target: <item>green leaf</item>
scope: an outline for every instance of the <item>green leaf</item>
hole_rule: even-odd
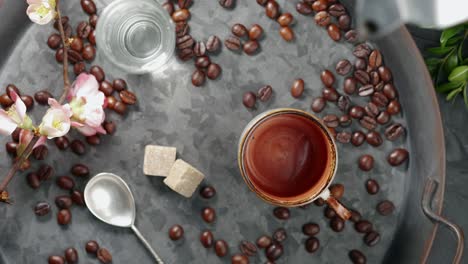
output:
[[[436,90],[439,93],[445,93],[453,90],[456,89],[460,88],[461,85],[465,83],[462,82],[449,82],[439,85],[437,85]]]
[[[426,58],[425,61],[426,65],[430,66],[434,66],[442,62],[443,59],[439,58]]]
[[[457,53],[458,57],[458,61],[463,61],[463,43],[461,43],[458,48],[458,55]]]
[[[432,54],[435,55],[441,56],[446,54],[452,51],[455,47],[451,46],[447,47],[438,47],[428,48],[427,51]]]
[[[468,58],[466,58],[466,60],[465,58],[461,64],[462,65],[468,65]]]
[[[444,65],[444,69],[447,74],[451,73],[454,68],[458,66],[458,57],[456,53],[454,52],[452,52],[447,58],[447,59]]]
[[[456,89],[454,90],[453,90],[447,95],[446,100],[449,101],[456,97],[462,90],[463,89]]]
[[[468,107],[468,102],[467,87],[465,83],[463,90],[464,102],[466,107]]]
[[[459,42],[463,39],[465,38],[462,36],[457,36],[455,37],[454,37],[450,39],[447,41],[446,46],[451,46],[459,44]]]
[[[440,40],[440,44],[441,42],[442,46],[445,46],[448,40],[460,33],[460,32],[464,30],[464,25],[458,25],[444,30],[441,35]]]
[[[468,79],[468,66],[466,65],[462,65],[464,66],[459,66],[453,69],[449,75],[448,79],[452,82],[460,82],[467,81]]]

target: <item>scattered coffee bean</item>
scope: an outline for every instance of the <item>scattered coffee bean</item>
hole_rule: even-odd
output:
[[[397,96],[397,92],[393,84],[389,83],[388,83],[383,86],[383,92],[386,97],[390,100],[392,100],[396,98]]]
[[[48,165],[44,164],[45,165],[40,165],[42,166],[38,169],[37,174],[40,181],[44,181],[49,179],[54,175],[54,171],[52,167]]]
[[[254,107],[256,103],[256,95],[252,92],[248,91],[250,92],[245,92],[243,96],[243,105],[247,108],[254,108]]]
[[[362,70],[356,70],[354,73],[354,77],[357,81],[363,85],[369,84],[370,80],[370,76],[369,75],[366,71]],[[361,96],[366,96],[364,95],[363,95]]]
[[[375,231],[371,231],[364,236],[364,240],[365,244],[371,247],[376,245],[380,240],[380,235],[379,233]]]
[[[95,47],[90,44],[85,44],[84,46],[81,54],[82,54],[83,59],[89,62],[93,60],[94,60],[96,52]],[[70,58],[72,57],[70,56],[69,56]],[[71,51],[70,49],[69,51]]]
[[[119,101],[116,101],[112,109],[117,113],[121,115],[124,115],[126,112],[127,107],[126,104],[123,103]]]
[[[393,213],[393,212],[395,208],[394,204],[390,201],[386,200],[381,202],[377,205],[377,210],[379,214],[383,216],[387,216]]]
[[[82,8],[87,14],[92,15],[96,13],[97,9],[95,4],[94,1],[90,0],[81,0],[81,6]]]
[[[54,141],[54,142],[56,145],[60,150],[64,150],[68,148],[69,144],[69,141],[67,137],[66,136],[62,136],[62,137],[55,138]]]
[[[336,216],[331,219],[330,224],[331,229],[336,232],[340,232],[344,229],[345,225],[345,224],[344,220],[337,216]]]
[[[33,172],[29,173],[28,173],[26,178],[27,178],[28,185],[32,188],[35,189],[39,188],[41,183],[39,178],[37,174]]]
[[[347,96],[340,96],[338,99],[337,105],[340,110],[346,113],[348,112],[349,107],[351,103],[349,97]]]
[[[265,248],[269,247],[272,243],[273,242],[272,238],[266,235],[262,235],[264,236],[260,236],[256,241],[256,245],[259,247],[257,248]]]
[[[244,240],[240,242],[239,249],[243,254],[244,254],[248,256],[253,256],[257,254],[257,248],[254,243],[253,243],[249,241]]]
[[[213,235],[211,231],[204,231],[201,233],[200,240],[201,244],[206,248],[209,248],[213,246]]]
[[[373,146],[375,147],[380,146],[383,142],[382,137],[381,139],[380,133],[379,133],[375,131],[369,131],[366,136],[366,140],[368,144]]]
[[[197,58],[196,58],[195,62],[195,66],[198,68],[206,68],[210,65],[211,61],[209,57],[205,55],[206,56],[201,56]]]
[[[200,194],[203,198],[207,199],[211,199],[212,198],[216,195],[216,191],[214,187],[210,186],[206,186],[200,189]]]
[[[328,26],[331,22],[331,18],[328,12],[324,11],[317,12],[314,18],[317,25],[324,27]]]
[[[319,113],[325,108],[326,104],[326,102],[324,98],[322,97],[317,97],[312,101],[311,108],[314,112]]]
[[[269,0],[257,0],[257,3],[262,6],[265,6],[266,4]]]
[[[78,190],[73,190],[71,193],[71,198],[74,204],[81,206],[84,206],[85,204],[84,196],[83,192],[82,192]]]
[[[395,115],[399,114],[401,110],[401,106],[398,100],[395,99],[391,101],[390,102],[387,107],[387,112],[391,115]]]
[[[72,206],[73,202],[70,196],[66,195],[60,195],[55,198],[55,202],[56,206],[60,209],[68,209]]]
[[[279,31],[280,35],[284,40],[288,41],[288,42],[293,40],[294,38],[294,31],[288,26],[283,26],[285,27],[281,27]]]
[[[100,66],[94,65],[90,67],[89,73],[91,74],[95,77],[98,82],[101,82],[105,80],[105,74],[103,70]]]
[[[0,96],[0,104],[4,109],[8,108],[14,103],[11,99],[8,94],[5,93]]]
[[[312,9],[316,12],[324,11],[327,10],[328,5],[328,1],[326,0],[318,0],[312,3]]]
[[[374,93],[374,86],[370,84],[366,85],[364,85],[359,88],[358,92],[359,96],[363,96],[363,97],[371,95]]]
[[[328,34],[332,40],[337,41],[339,41],[341,38],[341,32],[338,26],[337,25],[332,23],[333,24],[328,25],[327,30]]]
[[[71,177],[67,176],[61,176],[56,179],[56,184],[61,188],[65,190],[72,190],[75,185],[75,183],[73,179]]]
[[[318,224],[312,223],[307,223],[302,226],[302,232],[307,236],[313,236],[317,235],[320,231],[320,228]]]
[[[331,195],[335,198],[337,199],[341,199],[344,194],[344,187],[343,185],[338,183],[339,184],[334,184],[329,187]]]
[[[287,239],[287,233],[285,229],[283,228],[279,228],[275,230],[273,234],[273,239],[278,242],[282,242]]]
[[[269,0],[266,5],[265,8],[265,10],[266,16],[272,19],[276,19],[278,16],[280,12],[279,10],[280,8],[278,3],[274,0]]]
[[[90,254],[97,254],[97,252],[99,249],[99,245],[96,241],[92,240],[86,243],[85,248],[86,252]]]
[[[272,97],[273,91],[272,87],[269,85],[267,85],[260,88],[257,93],[257,97],[260,101],[265,102],[269,100]]]
[[[274,261],[280,258],[283,254],[283,246],[279,243],[274,242],[269,246],[267,248],[265,252],[266,257],[271,261]]]
[[[343,5],[341,4],[334,4],[328,7],[328,11],[330,14],[331,15],[335,17],[339,17],[343,15],[346,15],[346,11]]]
[[[400,148],[396,148],[388,155],[387,159],[388,163],[392,166],[398,166],[402,164],[408,159],[409,155],[408,151],[406,149]]]
[[[338,17],[338,27],[342,30],[348,30],[351,26],[351,17],[349,15],[345,14]]]
[[[96,35],[95,30],[92,30],[88,36],[88,40],[91,45],[96,46]]]
[[[293,83],[291,87],[291,94],[294,98],[298,98],[301,97],[304,91],[304,83],[303,79],[296,79]]]
[[[98,17],[99,19],[98,15],[94,14],[90,16],[89,17],[89,23],[93,28],[97,28],[96,27],[98,21]]]
[[[65,251],[65,258],[68,264],[73,264],[78,262],[78,253],[76,249],[74,248],[67,248]]]
[[[310,253],[314,253],[315,252],[319,249],[320,245],[319,240],[315,237],[310,237],[306,240],[305,245],[306,251]]]
[[[248,32],[247,28],[243,25],[239,23],[237,23],[232,26],[231,31],[234,35],[238,37],[242,37],[246,36]]]
[[[163,3],[162,6],[167,12],[169,15],[169,17],[170,15],[171,17],[174,12],[175,8],[173,2],[169,1],[167,1]]]
[[[260,47],[258,42],[255,40],[250,40],[246,42],[245,42],[243,46],[243,49],[246,54],[252,56],[250,55],[254,55],[258,51]]]
[[[101,82],[99,88],[100,91],[104,93],[104,95],[109,96],[111,96],[113,94],[114,90],[111,83],[105,80],[106,81]]]
[[[190,27],[186,21],[181,21],[176,23],[176,29],[175,27],[176,37],[179,38],[180,38],[188,34],[190,29]]]
[[[339,117],[339,122],[341,127],[348,127],[352,124],[352,120],[350,116],[348,115],[344,115]],[[352,137],[351,133],[350,136],[351,137]]]
[[[63,26],[67,25],[69,22],[69,17],[67,16],[62,16],[60,21],[62,25]],[[54,21],[53,27],[57,30],[59,30],[59,23],[58,19]]]
[[[218,51],[221,45],[221,41],[220,40],[217,36],[213,35],[209,37],[206,44],[206,48],[208,51],[213,53]]]
[[[381,66],[382,64],[382,57],[381,53],[377,50],[374,50],[370,53],[369,58],[369,66],[373,69],[375,69]]]
[[[206,52],[206,44],[205,46],[204,42],[200,41],[201,42],[196,42],[193,49],[194,55],[198,57],[205,56]]]
[[[328,101],[335,102],[337,101],[339,97],[339,93],[333,88],[329,87],[331,88],[325,88],[322,90],[322,94],[323,98],[327,100]]]
[[[274,207],[273,213],[275,217],[281,220],[285,220],[290,218],[290,210],[288,208],[284,207],[276,207],[275,209]]]
[[[365,60],[360,58],[356,59],[356,60],[354,64],[354,66],[356,70],[365,70],[367,66],[367,64]]]
[[[21,128],[17,128],[12,132],[11,136],[12,140],[17,143],[19,142],[20,133],[22,129]]]
[[[356,131],[352,133],[351,143],[355,146],[359,146],[363,144],[365,140],[366,137],[364,133],[360,131]]]
[[[202,86],[205,82],[206,78],[205,72],[199,69],[197,69],[193,72],[192,76],[191,81],[192,79],[192,84],[197,87],[198,87]]]
[[[343,89],[345,93],[349,94],[350,95],[354,94],[357,88],[357,80],[353,77],[347,77],[344,81]]]
[[[378,106],[378,107],[385,108],[387,105],[389,101],[388,99],[383,93],[379,92],[375,92],[372,96],[372,102]]]
[[[95,146],[100,144],[100,136],[97,134],[96,134],[92,136],[87,136],[86,138],[86,142],[90,145]]]
[[[312,10],[311,6],[301,1],[296,4],[296,8],[297,12],[303,15],[307,15],[312,14],[313,10]]]
[[[359,122],[362,127],[368,129],[368,130],[372,130],[376,129],[377,125],[377,123],[375,119],[371,117],[367,116],[364,116]]]
[[[76,29],[77,36],[82,39],[86,39],[89,35],[92,30],[92,27],[85,21],[83,21],[79,23]],[[83,47],[83,44],[81,40],[81,47]],[[75,51],[81,51],[81,49],[77,50]],[[77,45],[79,45],[79,43],[74,44]],[[72,41],[72,45],[73,47],[73,43]]]
[[[376,118],[377,123],[381,124],[382,125],[388,123],[390,119],[390,116],[387,111],[381,111]]]
[[[207,207],[202,210],[201,215],[203,220],[208,223],[213,223],[215,221],[216,217],[216,213],[214,209],[210,207]]]
[[[379,74],[375,71],[371,71],[369,74],[370,78],[370,83],[375,86],[379,84],[380,82],[380,78]]]
[[[357,250],[354,249],[349,252],[349,256],[353,264],[366,264],[366,258],[364,254],[361,251]]]
[[[257,40],[261,38],[263,34],[263,29],[260,25],[256,24],[255,24],[249,29],[248,33],[248,37],[249,35],[250,40]]]
[[[249,258],[246,256],[242,254],[234,254],[231,258],[231,264],[249,264]]]
[[[362,155],[359,159],[358,164],[360,169],[364,171],[369,171],[373,168],[374,164],[374,160],[373,156],[366,154],[367,155]]]
[[[57,221],[59,225],[68,225],[70,223],[71,219],[72,218],[71,213],[69,209],[62,209],[58,212],[57,217]]]
[[[39,202],[35,205],[34,209],[34,213],[38,216],[43,216],[47,215],[50,211],[50,205],[46,202]]]
[[[377,194],[380,188],[378,183],[377,181],[373,179],[370,179],[366,181],[366,189],[369,194],[373,195]]]
[[[391,71],[388,67],[384,66],[380,66],[378,69],[378,73],[380,77],[381,80],[385,82],[390,82],[392,79],[392,75]]]
[[[397,139],[405,133],[405,129],[404,128],[401,124],[397,123],[394,123],[386,128],[385,133],[386,138],[391,141],[393,141]]]
[[[28,95],[24,95],[20,97],[22,98],[21,99],[25,105],[27,109],[27,111],[31,110],[34,104],[34,101],[32,97]]]
[[[42,105],[47,105],[48,103],[48,99],[53,97],[51,93],[45,90],[43,90],[36,93],[35,92],[34,98],[36,101],[38,103]]]
[[[84,155],[86,151],[86,148],[84,143],[80,140],[73,140],[70,145],[71,148],[74,153],[78,155]]]
[[[75,176],[80,177],[84,177],[89,176],[89,169],[86,165],[82,164],[75,164],[71,169],[71,173]]]
[[[235,0],[219,0],[220,5],[224,8],[228,9],[233,8],[235,4]]]
[[[215,243],[214,248],[215,246],[215,252],[218,257],[223,257],[227,255],[229,248],[229,247],[226,241],[224,240],[217,240]]]
[[[188,8],[192,4],[192,0],[178,0],[178,4],[179,8],[184,9]]]
[[[351,71],[352,67],[352,65],[349,60],[345,59],[343,59],[338,62],[336,66],[336,71],[339,75],[343,75],[343,76],[347,74]]]
[[[323,84],[327,87],[332,87],[335,81],[335,78],[332,72],[328,70],[324,70],[323,72],[322,70],[320,77]]]
[[[335,217],[336,216],[336,212],[330,207],[327,206],[324,211],[324,214],[326,218],[331,219]]]
[[[174,12],[171,17],[174,22],[179,22],[188,20],[190,17],[190,12],[189,10],[184,8],[185,9],[179,9],[175,11]]]
[[[50,48],[55,50],[55,49],[59,48],[61,44],[62,44],[60,35],[56,33],[54,33],[50,35],[47,41],[47,44]]]
[[[280,15],[277,20],[278,24],[283,27],[291,25],[294,19],[293,15],[290,13],[284,13]]]
[[[357,211],[352,209],[351,212],[351,214],[350,221],[355,223],[360,221],[361,219],[361,214]]]
[[[367,44],[363,43],[356,46],[353,52],[354,56],[359,57],[357,58],[367,59],[372,51],[372,50]]]
[[[176,45],[179,50],[187,49],[188,48],[192,49],[193,45],[195,44],[195,40],[191,37],[193,36],[186,34],[188,35],[185,35],[176,39]]]
[[[61,256],[50,256],[48,259],[48,264],[65,264],[65,259]]]
[[[33,157],[37,160],[44,160],[46,158],[48,153],[48,148],[44,145],[43,145],[36,147],[33,151]]]
[[[117,100],[114,96],[110,96],[108,97],[107,98],[107,108],[113,110],[114,110],[115,106],[117,102]],[[122,103],[121,103],[124,107],[126,105]]]
[[[361,220],[357,222],[356,222],[354,226],[356,231],[360,233],[367,233],[371,231],[372,231],[373,227],[372,223],[366,220]]]
[[[330,128],[334,128],[338,127],[339,123],[339,120],[337,116],[333,114],[329,114],[324,117],[323,120],[326,126]]]
[[[237,51],[241,49],[242,48],[242,44],[239,38],[238,38],[234,36],[229,36],[224,42],[225,46],[229,49],[233,51]]]
[[[79,62],[77,63],[73,66],[73,70],[75,74],[75,75],[79,76],[78,75],[86,71],[86,64],[83,62]]]
[[[182,226],[178,225],[173,225],[169,230],[168,235],[169,233],[169,238],[174,241],[176,241],[182,238],[184,234],[184,230]]]
[[[336,140],[341,143],[345,144],[350,142],[352,136],[350,132],[346,131],[342,131],[336,134]]]
[[[108,250],[104,248],[99,248],[99,250],[97,252],[97,257],[102,263],[107,264],[112,263],[112,256]]]

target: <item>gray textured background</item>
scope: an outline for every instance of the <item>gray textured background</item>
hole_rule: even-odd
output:
[[[95,62],[104,66],[109,80],[124,76],[141,100],[124,119],[112,114],[109,119],[119,121],[116,136],[102,138],[103,143],[96,148],[90,146],[88,155],[82,158],[67,151],[67,156],[52,147],[47,162],[53,164],[60,175],[67,173],[72,164],[80,162],[90,163],[93,175],[104,170],[120,174],[130,184],[137,202],[137,225],[168,263],[228,263],[228,257],[221,260],[200,245],[198,239],[200,231],[207,228],[214,230],[215,237],[227,239],[231,252],[237,251],[237,243],[243,239],[253,240],[263,233],[270,233],[278,227],[285,226],[289,231],[289,237],[285,245],[286,255],[277,263],[304,263],[312,261],[327,263],[342,263],[348,261],[347,253],[350,248],[360,248],[365,252],[370,263],[380,262],[391,240],[398,217],[398,212],[387,218],[376,215],[374,207],[380,200],[389,198],[399,205],[403,199],[402,194],[405,173],[401,169],[391,170],[384,160],[385,153],[392,148],[388,143],[376,150],[368,146],[360,147],[357,152],[353,146],[340,147],[341,162],[336,180],[346,185],[344,202],[351,207],[361,210],[366,218],[373,220],[378,230],[383,233],[382,242],[372,249],[367,248],[349,223],[340,235],[330,231],[320,208],[312,207],[305,211],[292,209],[293,218],[285,223],[271,218],[272,206],[266,205],[248,191],[239,174],[236,164],[237,137],[245,124],[254,116],[263,110],[283,106],[309,109],[310,100],[321,92],[319,73],[324,68],[333,68],[336,61],[344,57],[352,58],[350,44],[335,45],[323,30],[315,26],[309,17],[295,16],[300,20],[294,29],[300,35],[294,43],[286,43],[278,35],[277,26],[263,15],[263,11],[254,1],[239,1],[235,11],[228,11],[212,3],[209,8],[196,3],[191,9],[195,15],[191,18],[192,32],[196,38],[206,38],[213,33],[223,38],[228,35],[230,25],[238,21],[248,25],[259,23],[268,32],[261,42],[262,52],[254,57],[225,52],[211,58],[223,67],[223,74],[220,80],[210,82],[202,88],[193,88],[189,81],[193,66],[189,63],[181,64],[175,61],[162,73],[143,76],[127,76],[98,57]],[[1,257],[9,263],[40,263],[51,254],[61,254],[66,247],[73,246],[79,250],[82,264],[96,262],[85,255],[83,247],[86,240],[95,239],[114,254],[115,263],[151,263],[150,257],[129,230],[113,228],[97,221],[86,209],[73,208],[73,222],[69,227],[61,228],[56,223],[54,214],[43,219],[36,218],[31,209],[38,200],[46,200],[52,203],[55,196],[63,193],[51,182],[44,184],[39,191],[32,191],[25,183],[25,174],[19,174],[10,186],[11,194],[15,200],[15,207],[0,207],[1,245]],[[33,25],[28,28],[0,74],[0,88],[12,81],[28,93],[41,89],[48,88],[59,95],[62,84],[61,71],[45,42],[51,29]],[[216,186],[219,195],[208,203],[196,196],[192,199],[185,199],[166,188],[160,178],[148,178],[141,173],[143,147],[147,144],[172,145],[178,147],[178,155],[207,174],[207,182]],[[273,101],[260,105],[256,112],[250,112],[241,107],[241,94],[247,90],[254,90],[265,84],[271,84],[276,91]],[[319,223],[322,230],[318,236],[322,246],[316,254],[308,255],[303,248],[304,237],[299,229],[307,220]],[[370,174],[363,174],[356,168],[355,159],[364,152],[374,152],[377,158],[377,168]],[[289,85],[298,77],[305,79],[307,89],[303,100],[294,100],[289,94]],[[208,204],[217,209],[218,221],[213,225],[204,224],[198,216],[201,208]],[[187,232],[184,241],[172,242],[167,238],[167,230],[174,223],[182,224]],[[372,176],[381,182],[381,193],[371,197],[364,190],[365,179]],[[64,13],[71,16],[75,23],[84,18],[76,1],[66,6]],[[2,171],[9,166],[9,158],[2,154],[0,161]],[[296,15],[293,3],[288,1],[282,7]],[[46,108],[36,106],[36,120]],[[265,257],[261,254],[251,261],[259,264]],[[446,254],[446,260],[451,256],[451,251],[443,250],[437,255]],[[335,106],[327,108],[326,113],[338,112]]]

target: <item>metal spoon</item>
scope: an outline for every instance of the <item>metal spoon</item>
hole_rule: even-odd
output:
[[[114,174],[104,172],[93,177],[88,183],[84,191],[84,196],[87,207],[97,218],[106,223],[115,226],[131,228],[144,245],[151,253],[158,264],[164,264],[162,260],[135,226],[135,219],[136,215],[135,202],[131,191],[126,183],[118,176]]]

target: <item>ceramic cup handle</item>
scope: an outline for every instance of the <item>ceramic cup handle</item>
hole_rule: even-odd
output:
[[[344,220],[348,220],[351,216],[351,212],[342,204],[341,205],[340,201],[331,196],[330,192],[327,188],[321,195],[320,193],[320,198],[321,198],[336,212],[338,216]]]

